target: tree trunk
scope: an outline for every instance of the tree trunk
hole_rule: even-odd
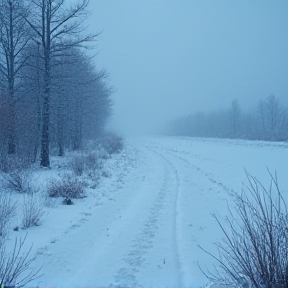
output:
[[[9,132],[8,141],[8,154],[10,154],[11,155],[16,153],[15,135],[14,130],[13,130]]]
[[[42,25],[43,31],[42,40],[44,51],[44,86],[43,105],[42,126],[41,149],[41,158],[40,167],[50,167],[49,143],[50,139],[49,135],[50,117],[50,93],[51,73],[50,69],[51,49],[51,33],[50,29],[51,19],[51,7],[45,5],[45,1],[43,0],[42,13]]]
[[[81,103],[77,101],[73,117],[74,117],[73,141],[72,148],[73,150],[77,150],[81,149],[82,143],[82,126],[81,107]]]
[[[64,122],[64,116],[63,118],[61,114],[60,115],[58,114],[57,129],[56,135],[57,135],[58,152],[58,156],[64,156],[64,134],[63,136],[64,130],[64,126],[63,128]],[[61,113],[63,112],[61,111],[57,113]]]
[[[16,119],[15,110],[15,106],[16,104],[13,98],[13,93],[11,97],[11,95],[8,96],[10,97],[9,102],[9,121],[8,140],[8,154],[15,154],[16,152],[16,145],[15,140],[16,136],[15,129],[16,125],[15,121]]]
[[[15,63],[15,55],[14,32],[13,9],[12,2],[9,2],[9,26],[8,24],[9,30],[9,43],[8,47],[10,47],[9,51],[6,56],[9,56],[6,58],[10,60],[7,61],[8,74],[9,98],[10,118],[11,116],[10,121],[8,139],[8,154],[15,154],[16,152],[15,135],[15,116],[16,118],[15,111],[15,105],[16,105],[14,97],[14,93],[15,73],[14,65]]]
[[[49,136],[50,114],[50,80],[51,82],[50,73],[50,53],[49,49],[46,49],[45,54],[45,68],[44,87],[43,104],[42,125],[41,149],[41,159],[40,166],[43,167],[50,167],[49,143],[50,138]]]
[[[49,148],[49,132],[50,112],[50,91],[45,91],[44,93],[43,106],[43,112],[42,129],[41,148],[41,159],[40,166],[45,167],[50,167]],[[46,89],[49,90],[49,89],[50,88]]]

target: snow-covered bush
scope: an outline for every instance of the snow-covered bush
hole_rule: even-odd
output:
[[[31,177],[32,175],[31,170],[27,169],[18,169],[8,173],[3,173],[3,184],[4,188],[21,193],[30,193],[33,188],[31,184]]]
[[[16,214],[16,202],[13,201],[11,197],[11,194],[6,192],[0,192],[0,238],[5,236],[7,232],[7,228],[11,220]]]
[[[112,154],[120,153],[123,149],[124,145],[123,138],[120,136],[112,133],[108,133],[106,134],[100,138],[100,143],[103,148],[111,155]]]
[[[32,226],[38,226],[41,219],[44,213],[43,207],[43,203],[39,198],[37,194],[33,193],[24,196],[23,206],[22,211],[22,226],[25,230],[26,229]]]
[[[76,176],[81,176],[86,171],[95,171],[101,169],[102,165],[102,161],[97,152],[95,151],[89,151],[89,152],[78,155],[73,156],[69,162],[68,166],[73,172]]]
[[[75,175],[80,176],[84,173],[85,167],[85,159],[83,155],[75,155],[69,162],[68,167],[72,170]]]
[[[271,179],[270,185],[266,188],[257,179],[246,172],[248,184],[244,186],[241,194],[237,195],[234,203],[236,207],[229,207],[230,214],[227,218],[228,226],[221,222],[217,215],[213,214],[224,235],[225,242],[215,244],[219,252],[217,256],[200,247],[203,250],[210,255],[218,262],[219,266],[215,271],[203,272],[207,277],[214,282],[228,287],[255,288],[288,288],[288,223],[287,204],[278,186],[276,174],[274,177],[269,171]]]
[[[94,151],[87,153],[85,156],[85,163],[87,170],[89,170],[94,171],[102,168],[102,166],[101,153],[97,153]]]
[[[79,181],[76,177],[70,174],[65,174],[59,179],[52,179],[48,185],[48,189],[47,192],[50,198],[51,197],[57,197],[80,198],[84,197],[85,192],[84,190],[84,186],[83,182]]]

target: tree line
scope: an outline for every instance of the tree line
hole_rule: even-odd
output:
[[[178,118],[171,122],[167,131],[169,135],[176,135],[198,137],[233,138],[237,138],[255,140],[278,141],[288,141],[288,107],[284,107],[276,96],[271,95],[264,99],[260,100],[255,108],[248,111],[243,111],[240,106],[239,102],[237,100],[233,100],[229,108],[220,110],[216,110],[209,112],[199,112],[186,116]]]
[[[84,24],[89,13],[88,9],[89,1],[84,0],[69,7],[69,1],[61,0],[1,0],[0,5],[0,165],[8,157],[17,157],[23,161],[29,163],[39,160],[42,167],[50,167],[50,148],[56,148],[60,156],[64,155],[65,149],[80,149],[84,139],[93,139],[103,132],[105,124],[111,113],[112,104],[111,99],[112,87],[107,84],[107,73],[103,70],[97,70],[92,64],[92,56],[86,52],[92,48],[98,34],[89,34]]]

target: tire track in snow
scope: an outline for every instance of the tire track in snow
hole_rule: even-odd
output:
[[[174,210],[175,214],[174,220],[175,236],[176,247],[177,255],[178,265],[180,276],[180,281],[181,285],[178,287],[186,287],[186,280],[185,282],[186,276],[186,271],[184,263],[184,259],[183,255],[182,244],[181,246],[182,241],[181,224],[180,226],[181,220],[181,216],[180,201],[181,197],[180,188],[180,179],[178,171],[175,165],[166,157],[163,154],[156,151],[153,148],[149,147],[145,147],[147,148],[151,151],[156,154],[160,157],[168,164],[174,175],[176,179],[177,186],[177,190],[175,194]]]
[[[212,178],[210,174],[204,171],[199,167],[187,159],[176,154],[178,150],[174,150],[173,153],[164,147],[157,146],[150,149],[154,148],[156,153],[166,159],[174,168],[177,172],[179,180],[179,190],[177,200],[177,211],[179,211],[178,217],[176,218],[177,226],[177,239],[179,259],[181,263],[182,279],[182,283],[181,287],[197,287],[198,275],[198,261],[202,255],[200,256],[198,245],[211,237],[209,230],[207,232],[207,227],[211,227],[211,223],[206,226],[211,220],[206,221],[213,210],[209,210],[212,208],[202,207],[206,211],[207,209],[206,219],[203,221],[198,218],[198,212],[192,214],[185,201],[190,201],[191,205],[195,203],[205,203],[205,199],[207,196],[203,187],[207,187],[206,192],[210,190],[211,184],[215,185],[230,194],[233,190],[218,182]],[[210,204],[225,200],[224,198],[218,196],[214,196],[214,200]],[[189,175],[189,171],[195,171],[194,177]],[[200,206],[198,205],[195,210],[197,211]],[[184,153],[179,152],[183,155]],[[208,183],[204,186],[202,185]]]
[[[176,196],[175,201],[175,212],[176,212],[174,220],[175,220],[175,235],[176,245],[177,257],[180,275],[180,283],[181,283],[179,287],[188,287],[189,285],[188,277],[187,276],[189,272],[189,267],[186,265],[185,260],[183,246],[182,247],[183,240],[181,226],[182,219],[181,206],[181,201],[180,180],[180,176],[175,164],[160,152],[156,151],[152,148],[150,147],[146,147],[149,149],[166,161],[166,162],[170,167],[172,169],[175,176],[177,180],[177,187],[178,187]],[[162,150],[161,147],[157,147],[156,149],[159,149],[170,155],[171,155],[171,152],[170,154],[164,146]]]
[[[177,232],[174,235],[173,244],[175,247],[171,249],[177,252],[173,260],[169,259],[177,268],[178,274],[177,287],[183,287],[183,274],[180,249],[179,244],[179,236],[180,234],[178,230],[179,214],[179,200],[178,202],[179,194],[179,175],[174,165],[169,160],[159,153],[149,147],[144,147],[162,160],[160,161],[164,163],[165,175],[162,187],[158,193],[156,198],[150,209],[147,220],[145,221],[144,226],[138,236],[134,240],[130,251],[123,260],[125,264],[125,266],[119,269],[115,277],[116,283],[122,287],[129,287],[141,284],[143,283],[138,283],[137,274],[141,272],[141,268],[147,264],[147,254],[151,253],[151,250],[155,244],[158,234],[162,232],[159,231],[160,219],[161,215],[165,212],[164,202],[167,197],[172,196],[174,201],[173,206],[173,211],[168,212],[173,215],[173,223],[168,224],[173,226],[172,230]],[[163,264],[164,267],[166,259],[164,257]]]
[[[209,182],[216,185],[221,189],[225,191],[229,196],[233,196],[237,193],[235,191],[224,184],[223,183],[216,180],[211,176],[211,173],[209,173],[203,170],[199,167],[191,163],[191,162],[184,158],[180,156],[173,154],[176,153],[180,153],[180,152],[176,150],[164,147],[162,148],[166,150],[166,153],[180,160],[188,165],[203,175],[207,178]],[[205,158],[201,157],[203,160],[217,163],[217,161],[215,161],[212,159]],[[188,154],[191,156],[196,158],[198,157],[199,158],[201,156]],[[155,148],[157,148],[158,149],[163,149],[159,146]],[[184,153],[183,151],[182,154]]]

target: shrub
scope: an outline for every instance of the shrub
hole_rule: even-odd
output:
[[[102,168],[102,164],[101,160],[99,156],[96,152],[90,152],[85,155],[85,164],[87,168],[87,170],[91,170],[94,171]]]
[[[95,171],[101,168],[102,167],[102,163],[100,158],[96,152],[91,152],[91,151],[84,154],[74,156],[71,160],[70,159],[69,166],[70,168],[76,176],[80,176],[83,175],[84,171]]]
[[[82,198],[84,197],[84,184],[80,181],[74,176],[69,174],[65,174],[58,180],[55,179],[50,181],[49,185],[48,186],[48,193],[49,197],[53,197]]]
[[[84,155],[77,155],[72,158],[69,163],[69,166],[74,173],[75,175],[80,176],[82,175],[85,169],[85,160],[83,156]]]
[[[109,133],[101,137],[100,142],[101,146],[111,155],[112,154],[120,153],[123,149],[124,145],[123,139],[121,136],[111,133]]]
[[[23,287],[30,282],[37,279],[42,276],[39,273],[42,267],[35,269],[31,267],[36,258],[30,256],[32,245],[29,250],[24,249],[24,245],[27,237],[19,240],[16,238],[12,251],[8,252],[6,248],[5,241],[0,243],[0,287],[5,287],[4,285],[12,286]]]
[[[288,287],[288,221],[287,206],[278,186],[276,174],[274,177],[269,171],[271,179],[270,185],[267,190],[257,179],[246,172],[248,184],[244,186],[241,195],[236,196],[234,213],[230,208],[230,214],[227,218],[228,223],[228,227],[224,227],[224,225],[215,214],[213,215],[221,229],[226,240],[224,243],[216,243],[220,255],[214,255],[200,247],[203,250],[210,255],[218,262],[219,266],[215,272],[208,271],[205,275],[215,283],[229,287],[278,288]]]
[[[11,220],[16,214],[16,202],[13,202],[9,193],[5,193],[1,192],[0,195],[0,238],[3,237],[5,237],[7,232],[7,228]]]
[[[38,226],[41,219],[44,213],[42,201],[33,193],[24,196],[23,209],[22,226],[25,230],[26,229],[32,226]]]
[[[15,170],[11,172],[3,174],[3,184],[4,188],[21,193],[28,193],[32,190],[33,190],[31,183],[31,179],[32,173],[31,175],[31,170],[27,169],[25,170]]]

